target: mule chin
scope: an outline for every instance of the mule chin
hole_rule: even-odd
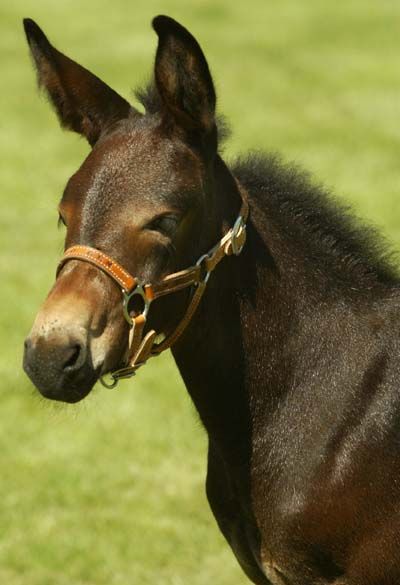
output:
[[[74,379],[70,379],[68,375],[62,375],[58,380],[44,371],[35,371],[24,359],[24,370],[42,396],[47,399],[69,403],[75,403],[80,401],[88,395],[97,381],[99,376],[97,372],[93,371],[89,372],[85,372],[84,378],[80,380]]]
[[[36,385],[36,388],[40,391],[41,395],[47,399],[68,403],[72,404],[78,402],[82,400],[89,394],[93,387],[94,383],[91,386],[83,388],[81,387],[77,388],[72,386],[67,387],[60,390],[50,391],[50,392],[46,389],[41,388]]]

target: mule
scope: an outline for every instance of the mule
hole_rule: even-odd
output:
[[[206,489],[209,503],[221,530],[250,581],[259,585],[385,585],[400,584],[400,399],[399,390],[400,361],[399,278],[385,244],[304,173],[272,156],[254,153],[227,165],[218,153],[220,129],[216,115],[216,96],[211,75],[200,45],[184,27],[164,15],[152,21],[158,40],[153,82],[139,95],[146,113],[139,112],[101,80],[54,48],[34,21],[25,20],[25,30],[41,86],[46,92],[63,126],[84,135],[93,149],[67,185],[59,206],[60,219],[66,226],[66,252],[54,285],[39,312],[25,344],[24,368],[43,396],[74,403],[88,394],[97,380],[111,372],[130,376],[170,339],[174,358],[209,438]],[[189,267],[191,281],[153,299],[153,292],[164,290],[170,274],[175,285],[187,277]],[[127,364],[127,356],[134,345],[136,358]],[[122,311],[121,287],[126,301]],[[241,212],[246,201],[250,212]]]

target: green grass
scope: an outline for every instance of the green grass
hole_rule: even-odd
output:
[[[56,204],[67,178],[76,170],[87,150],[85,143],[74,135],[62,133],[45,100],[37,98],[35,80],[21,28],[21,17],[35,17],[57,46],[87,66],[129,98],[131,88],[148,78],[157,41],[150,27],[151,16],[163,12],[182,20],[199,38],[209,59],[219,92],[219,104],[232,123],[234,134],[226,150],[228,156],[252,147],[281,151],[285,157],[299,162],[355,206],[356,211],[380,227],[396,245],[400,245],[400,98],[399,37],[400,3],[390,0],[367,3],[363,0],[330,3],[319,0],[289,0],[234,3],[227,0],[154,1],[96,0],[61,2],[18,0],[0,5],[1,90],[0,95],[0,184],[1,188],[0,243],[0,350],[0,445],[0,582],[9,585],[205,585],[240,585],[246,582],[212,520],[204,495],[206,439],[170,357],[163,356],[143,369],[134,381],[123,383],[119,391],[98,391],[77,406],[57,406],[39,399],[21,370],[22,343],[40,303],[53,281],[56,263],[62,249],[62,233],[56,230]]]

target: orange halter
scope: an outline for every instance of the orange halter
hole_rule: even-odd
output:
[[[157,284],[140,284],[137,278],[131,275],[118,263],[102,252],[89,246],[77,245],[68,248],[64,254],[57,268],[57,275],[68,260],[79,260],[91,263],[110,276],[122,289],[124,315],[130,326],[128,355],[126,366],[110,373],[111,381],[106,381],[102,375],[100,379],[101,383],[108,388],[114,388],[120,379],[132,377],[140,366],[144,365],[149,357],[156,356],[173,345],[181,335],[188,325],[198,306],[211,273],[222,259],[226,256],[240,254],[246,241],[246,224],[249,212],[246,192],[239,184],[239,189],[242,199],[242,205],[238,216],[233,226],[217,244],[205,254],[201,256],[194,266],[169,275]],[[153,300],[189,287],[195,286],[194,292],[184,315],[174,331],[161,342],[156,342],[157,334],[155,330],[151,330],[143,337],[144,329],[151,304]],[[143,311],[138,315],[132,316],[129,311],[130,300],[135,296],[140,296],[143,302]]]

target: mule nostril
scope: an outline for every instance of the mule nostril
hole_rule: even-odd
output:
[[[81,361],[79,359],[82,353],[83,348],[78,344],[76,344],[68,349],[65,354],[66,359],[65,360],[63,366],[62,365],[63,370],[71,370],[77,368],[80,364],[77,363]]]

